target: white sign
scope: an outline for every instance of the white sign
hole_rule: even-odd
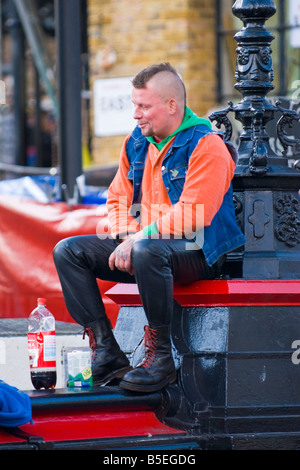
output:
[[[99,79],[94,82],[93,92],[94,94],[94,132],[97,137],[121,135],[127,135],[133,130],[136,125],[136,123],[133,117],[134,107],[131,100],[132,86],[131,77],[127,78]]]
[[[290,31],[290,43],[291,47],[296,48],[300,48],[300,0],[289,0],[289,23],[292,27]]]

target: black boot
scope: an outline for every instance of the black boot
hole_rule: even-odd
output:
[[[130,370],[131,368],[129,361],[125,354],[120,348],[113,334],[109,320],[106,317],[95,322],[88,327],[84,329],[83,338],[85,337],[85,332],[89,337],[89,344],[92,351],[91,365],[93,380],[93,385],[98,386],[103,385],[115,378],[122,378],[124,374]]]
[[[176,372],[172,355],[171,350],[170,330],[169,326],[160,326],[151,328],[150,326],[145,326],[145,342],[146,352],[144,360],[135,368],[125,374],[119,386],[124,389],[141,392],[151,392],[159,390],[176,380]]]

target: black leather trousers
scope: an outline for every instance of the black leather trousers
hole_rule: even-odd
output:
[[[95,235],[86,235],[67,238],[59,242],[56,246],[53,254],[56,267],[60,280],[67,309],[75,321],[86,327],[99,318],[103,318],[106,314],[97,282],[97,278],[110,281],[126,283],[137,283],[147,319],[151,325],[168,325],[172,317],[173,307],[173,289],[174,283],[189,283],[202,279],[211,279],[217,277],[221,262],[219,262],[210,268],[207,264],[202,251],[191,241],[184,239],[160,239],[146,238],[135,242],[131,253],[134,275],[120,271],[116,268],[112,272],[108,265],[108,258],[121,241],[109,238],[100,239]]]

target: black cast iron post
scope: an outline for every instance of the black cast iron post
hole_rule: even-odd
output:
[[[237,217],[244,231],[247,241],[242,255],[243,259],[242,276],[247,279],[259,279],[300,278],[300,224],[298,191],[300,186],[299,172],[290,166],[286,157],[288,146],[299,146],[299,140],[288,137],[287,127],[295,121],[299,121],[300,117],[297,113],[281,107],[279,100],[274,107],[267,99],[267,95],[273,88],[273,72],[271,43],[274,37],[265,27],[265,22],[277,12],[273,0],[236,0],[232,8],[233,14],[243,21],[243,27],[234,37],[237,42],[237,56],[235,76],[237,81],[235,87],[242,95],[241,101],[235,105],[229,101],[227,109],[211,114],[210,119],[217,122],[217,128],[224,124],[226,137],[230,140],[232,127],[226,114],[233,111],[236,119],[242,123],[242,129],[239,145],[239,159],[234,180],[235,199],[238,212]],[[271,148],[266,130],[267,123],[274,119],[276,110],[282,114],[277,124],[277,135],[283,147],[282,155],[275,154]]]
[[[255,5],[251,2],[235,2],[232,12],[244,22],[244,28],[234,36],[238,44],[236,70],[235,77],[237,81],[235,87],[243,96],[243,100],[234,108],[236,119],[242,122],[243,131],[240,137],[239,155],[240,153],[239,167],[243,166],[243,171],[248,171],[253,174],[266,174],[268,161],[273,155],[269,146],[269,140],[265,130],[266,123],[274,118],[274,109],[266,99],[266,95],[274,88],[272,84],[273,78],[273,70],[271,56],[271,42],[275,37],[264,28],[264,22],[271,16],[275,14],[276,10],[273,1],[267,0]]]
[[[61,173],[62,198],[72,204],[72,201],[78,202],[77,185],[76,178],[82,174],[82,151],[81,118],[81,61],[80,56],[81,52],[80,37],[80,0],[71,0],[65,1],[55,0],[56,24],[57,46],[57,61],[59,116],[59,154]]]

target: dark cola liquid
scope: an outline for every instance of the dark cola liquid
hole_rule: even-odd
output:
[[[37,390],[44,388],[45,389],[54,389],[56,384],[57,377],[56,375],[56,371],[50,371],[46,372],[31,372],[31,380],[34,387]]]

